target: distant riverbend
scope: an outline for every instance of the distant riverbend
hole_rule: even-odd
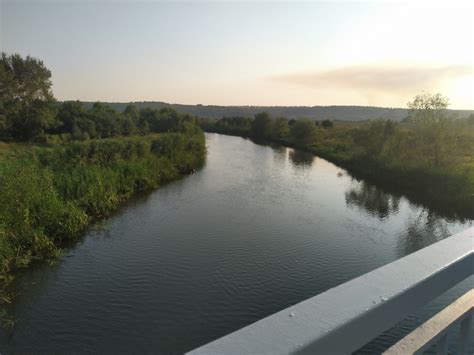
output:
[[[151,194],[133,199],[103,223],[92,228],[55,265],[37,264],[19,274],[14,285],[19,294],[8,310],[16,320],[14,328],[0,331],[0,353],[59,353],[183,353],[260,319],[281,309],[310,297],[472,226],[473,220],[450,219],[437,215],[431,208],[418,206],[402,195],[394,195],[363,180],[356,180],[345,170],[323,159],[302,151],[277,145],[263,146],[242,138],[206,133],[208,155],[205,166],[194,174],[164,186]],[[359,351],[363,353],[380,352],[474,285],[471,277]]]

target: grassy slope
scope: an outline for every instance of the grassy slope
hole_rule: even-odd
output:
[[[205,158],[205,140],[201,131],[186,134],[172,133],[142,137],[117,138],[97,140],[45,147],[20,145],[0,145],[0,239],[0,290],[5,288],[12,279],[11,271],[17,268],[26,266],[35,260],[53,259],[60,251],[61,244],[64,240],[78,237],[87,225],[96,219],[108,215],[130,197],[140,191],[151,190],[200,166]],[[6,293],[0,291],[3,301],[9,301]]]

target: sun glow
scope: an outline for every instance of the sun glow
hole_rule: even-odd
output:
[[[447,85],[446,90],[447,95],[451,98],[450,107],[453,108],[459,108],[472,109],[474,104],[474,75],[470,75],[456,79]]]
[[[40,57],[53,72],[54,93],[59,100],[78,99],[88,101],[165,101],[175,103],[233,105],[365,105],[405,107],[408,100],[421,91],[441,93],[451,98],[452,108],[474,109],[472,71],[474,59],[474,2],[399,1],[393,2],[340,2],[276,3],[258,2],[226,3],[116,2],[100,2],[55,2],[54,6],[44,1],[6,1],[1,12],[3,51]],[[276,77],[285,77],[292,80],[275,82]],[[91,53],[104,53],[100,56],[85,55]]]

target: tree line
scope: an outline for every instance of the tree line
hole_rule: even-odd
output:
[[[469,142],[474,126],[474,115],[464,118],[457,118],[448,112],[447,108],[449,103],[448,99],[440,94],[433,95],[424,94],[416,96],[408,105],[411,113],[402,123],[381,119],[362,122],[334,122],[330,120],[315,121],[303,118],[295,120],[283,117],[273,118],[266,112],[258,113],[254,118],[240,117],[225,117],[216,121],[205,119],[199,119],[200,125],[208,131],[246,136],[259,140],[271,140],[298,146],[302,148],[312,147],[329,148],[342,152],[349,149],[355,154],[368,157],[407,161],[416,161],[420,164],[431,168],[442,167],[452,163],[464,144],[472,146]]]
[[[249,137],[257,141],[271,141],[311,152],[345,167],[355,175],[381,184],[390,189],[412,196],[415,200],[433,207],[435,204],[446,213],[474,217],[474,114],[464,118],[457,117],[447,109],[450,100],[439,94],[423,94],[417,96],[408,104],[409,116],[401,122],[383,119],[371,120],[365,122],[315,121],[304,119],[288,119],[284,117],[273,118],[268,113],[262,112],[252,118],[240,117],[223,118],[219,120],[199,119],[199,123],[205,131]]]
[[[198,118],[198,122],[205,130],[220,133],[248,136],[260,140],[285,139],[293,136],[309,141],[317,136],[317,129],[322,128],[327,129],[333,127],[334,123],[330,120],[315,121],[307,119],[288,119],[284,117],[273,118],[266,112],[257,113],[254,118],[244,117],[224,117],[216,121],[205,118]]]
[[[128,105],[122,113],[104,104],[97,102],[90,108],[86,108],[83,103],[77,101],[59,102],[55,100],[51,88],[51,72],[47,69],[42,61],[28,56],[24,58],[17,54],[9,55],[2,52],[0,62],[0,139],[6,141],[25,141],[43,143],[55,136],[60,135],[61,140],[84,140],[98,138],[108,138],[120,136],[143,135],[151,133],[182,131],[190,128],[195,122],[195,118],[188,114],[180,114],[171,108],[153,109],[149,108],[139,109],[133,105]]]

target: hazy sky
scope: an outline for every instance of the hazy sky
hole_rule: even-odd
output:
[[[422,91],[443,93],[451,99],[452,108],[474,109],[474,8],[471,1],[463,2],[446,1],[447,7],[431,1],[416,2],[332,2],[276,3],[264,2],[216,3],[193,2],[115,1],[43,1],[0,0],[1,50],[41,58],[52,73],[54,95],[61,100],[70,99],[112,101],[131,101],[152,100],[176,103],[234,105],[369,105],[403,107],[416,94]]]

